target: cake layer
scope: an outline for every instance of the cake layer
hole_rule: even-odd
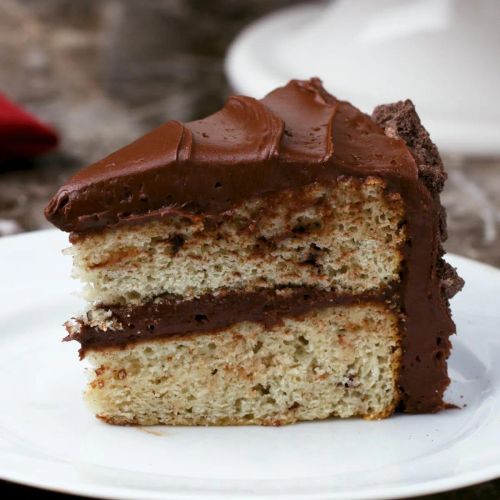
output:
[[[384,181],[373,177],[362,179],[342,177],[335,181],[327,181],[249,201],[217,218],[188,217],[172,214],[164,219],[119,227],[77,237],[71,250],[74,258],[75,273],[86,285],[87,300],[107,304],[140,303],[166,293],[184,296],[188,299],[210,293],[215,294],[232,289],[248,292],[263,287],[312,286],[341,293],[362,293],[379,289],[399,280],[402,256],[401,250],[406,238],[401,198],[399,194],[387,192]]]
[[[85,397],[98,416],[109,423],[150,425],[162,423],[171,425],[246,424],[280,425],[301,420],[325,419],[332,416],[378,418],[386,417],[393,412],[399,399],[397,385],[401,353],[397,314],[384,303],[366,303],[351,305],[339,305],[311,311],[297,318],[287,318],[270,328],[258,322],[240,322],[215,333],[196,334],[177,338],[149,340],[125,349],[115,348],[88,351],[86,355],[92,366],[90,384]]]

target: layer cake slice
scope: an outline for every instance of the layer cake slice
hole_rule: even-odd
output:
[[[221,110],[205,119],[183,124],[172,120],[99,162],[81,170],[62,186],[46,208],[47,219],[70,235],[75,276],[84,282],[89,311],[67,323],[68,339],[81,342],[80,355],[91,363],[87,400],[98,417],[113,424],[219,425],[254,424],[274,425],[333,417],[383,418],[398,410],[413,413],[434,412],[444,408],[443,393],[448,384],[447,361],[450,350],[449,336],[455,332],[447,300],[462,287],[462,281],[444,260],[441,243],[445,238],[445,214],[438,198],[446,177],[437,149],[422,126],[411,101],[379,106],[370,117],[326,92],[318,79],[291,82],[259,100],[241,96],[230,97]]]

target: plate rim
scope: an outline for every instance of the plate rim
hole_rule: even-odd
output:
[[[201,490],[192,494],[179,493],[181,491],[169,492],[162,490],[157,491],[138,488],[136,489],[79,482],[77,486],[66,483],[55,486],[53,481],[33,478],[27,479],[18,474],[6,475],[0,468],[0,479],[13,484],[31,487],[64,494],[109,500],[134,500],[138,499],[149,500],[199,500],[209,495],[213,498],[229,498],[233,500],[248,500],[252,499],[267,500],[282,498],[293,500],[394,500],[442,493],[476,485],[488,481],[497,479],[500,475],[500,463],[478,472],[462,475],[460,481],[452,478],[436,479],[412,486],[381,487],[366,489],[361,492],[357,491],[346,491],[339,494],[334,494],[330,491],[322,491],[315,493],[304,493],[294,494],[289,491],[283,492],[268,492],[260,493],[256,491],[244,493],[211,489]]]

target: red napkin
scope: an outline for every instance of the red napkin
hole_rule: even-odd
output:
[[[16,158],[30,158],[36,155],[46,152],[55,147],[58,141],[57,135],[54,129],[43,123],[18,106],[9,101],[6,97],[0,94],[0,162]]]

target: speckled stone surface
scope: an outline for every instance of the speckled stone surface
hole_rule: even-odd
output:
[[[46,202],[63,180],[83,164],[96,160],[167,119],[188,120],[204,116],[219,108],[230,91],[223,73],[223,59],[226,47],[239,30],[249,22],[270,11],[293,3],[285,0],[212,0],[1,0],[0,9],[0,90],[57,127],[61,134],[63,143],[58,151],[31,164],[0,165],[0,236],[49,227],[42,214]],[[500,158],[469,158],[446,156],[445,163],[450,176],[442,198],[448,212],[449,251],[500,266]],[[500,479],[472,487],[425,498],[444,500],[497,500],[500,496]],[[0,492],[23,494],[28,497],[53,498],[62,496],[0,482]]]

